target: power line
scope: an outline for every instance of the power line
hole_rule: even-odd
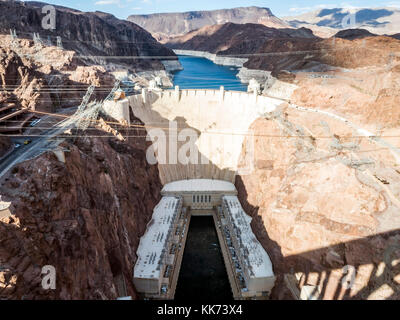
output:
[[[334,136],[323,136],[301,135],[276,135],[258,134],[248,133],[226,132],[204,131],[198,131],[202,134],[208,134],[229,135],[248,136],[274,138],[299,138],[322,139],[334,139]],[[174,129],[169,127],[151,125],[147,125],[133,124],[123,126],[120,122],[110,121],[104,121],[108,124],[111,124],[120,126],[124,129],[133,129],[137,128],[148,129],[162,129],[166,131],[174,131],[178,132],[181,128]],[[53,116],[57,117],[61,117],[67,119],[73,118],[75,116],[71,116],[65,115],[31,110],[27,112]],[[344,139],[369,139],[372,137],[368,137],[361,135],[353,135],[350,137],[341,137]],[[393,135],[391,136],[383,136],[383,138],[400,138],[400,135]],[[100,120],[91,120],[94,122],[100,122]],[[197,131],[197,129],[192,129]]]

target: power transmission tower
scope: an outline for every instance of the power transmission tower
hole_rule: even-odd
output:
[[[113,88],[109,94],[106,99],[100,102],[93,102],[88,105],[89,100],[94,90],[94,86],[92,85],[88,88],[87,92],[84,97],[81,104],[78,109],[74,116],[77,118],[77,122],[76,127],[80,130],[85,131],[89,127],[91,123],[96,121],[105,101],[113,100],[112,99],[115,93],[118,89],[120,85],[120,81],[118,79],[115,83]]]
[[[11,30],[10,28],[11,44],[11,48],[12,48],[14,52],[16,52],[18,56],[21,56],[21,53],[18,40],[17,34],[15,29]]]
[[[57,36],[57,47],[61,49],[63,49],[62,41],[60,36]]]
[[[90,85],[88,89],[80,105],[77,110],[76,115],[77,115],[83,112],[83,111],[86,107],[90,99],[90,98],[94,91],[95,87],[94,85]]]
[[[115,92],[119,89],[121,81],[120,80],[116,80],[116,81],[113,88],[109,94],[105,99],[105,101],[108,101],[113,99]]]
[[[97,118],[104,102],[96,102],[98,101],[93,102],[88,105],[90,98],[94,92],[95,86],[91,85],[88,89],[83,99],[81,104],[78,108],[74,116],[78,119],[77,120],[76,127],[80,130],[85,131],[93,121],[97,120]]]
[[[33,39],[36,49],[40,49],[43,44],[43,43],[40,37],[39,33],[34,33],[33,35]]]
[[[15,29],[11,30],[10,28],[10,35],[13,40],[17,39],[16,29],[15,31]]]

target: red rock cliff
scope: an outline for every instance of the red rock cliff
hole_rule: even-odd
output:
[[[125,143],[99,130],[91,132],[91,137],[85,136],[78,138],[75,142],[66,140],[63,144],[64,148],[70,150],[66,154],[66,163],[59,162],[53,154],[49,152],[32,161],[28,161],[17,166],[4,178],[1,191],[12,203],[10,210],[12,215],[0,220],[0,298],[13,299],[114,299],[124,294],[136,297],[132,281],[132,274],[136,256],[136,248],[150,218],[154,207],[159,202],[161,186],[157,167],[148,165],[145,157],[146,143],[144,138],[133,138]],[[41,285],[41,272],[44,265],[51,265],[56,268],[57,276],[56,290],[44,291]]]
[[[293,298],[284,281],[284,275],[297,275],[299,290],[304,284],[318,287],[320,299],[400,299],[400,204],[399,200],[400,172],[393,164],[391,154],[367,139],[354,138],[350,129],[336,120],[321,116],[283,108],[282,113],[270,119],[259,119],[253,124],[255,149],[255,170],[250,175],[238,177],[236,183],[240,200],[246,212],[253,217],[252,227],[260,241],[270,255],[278,280],[273,295],[274,299]],[[354,268],[354,281],[349,289],[343,285],[347,267]]]

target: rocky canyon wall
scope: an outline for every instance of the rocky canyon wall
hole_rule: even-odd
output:
[[[321,299],[400,299],[400,293],[400,184],[400,172],[395,160],[388,150],[367,139],[361,138],[344,124],[328,117],[283,108],[280,114],[256,120],[252,126],[255,133],[255,170],[250,174],[236,177],[236,184],[240,200],[246,212],[253,217],[252,227],[260,241],[270,256],[278,279],[272,299],[293,299],[294,296],[287,285],[287,278],[295,279],[298,292],[306,285],[316,287],[315,296]],[[351,284],[345,279],[354,279]],[[249,156],[243,151],[242,157]],[[250,141],[246,138],[245,144]]]
[[[39,33],[42,41],[46,44],[50,41],[55,46],[57,42],[56,36],[61,37],[63,48],[77,52],[87,63],[98,64],[111,69],[116,67],[128,69],[134,72],[149,70],[165,70],[160,58],[166,60],[177,60],[173,52],[159,43],[148,32],[132,22],[117,19],[113,15],[102,12],[84,12],[60,6],[55,6],[55,29],[46,30],[42,28],[42,20],[46,15],[42,13],[42,7],[47,4],[38,2],[7,1],[0,1],[0,33],[10,35],[10,29],[15,29],[19,38],[32,39],[33,33]],[[147,59],[139,59],[143,55]],[[154,59],[148,58],[154,55]]]
[[[66,163],[59,162],[53,153],[48,152],[36,159],[19,164],[3,177],[1,189],[2,200],[11,202],[10,214],[0,216],[0,298],[11,299],[115,299],[119,296],[129,295],[135,298],[136,294],[132,281],[132,272],[136,259],[136,249],[150,219],[154,208],[159,201],[161,186],[157,167],[149,165],[145,157],[145,151],[148,146],[142,132],[135,130],[128,131],[136,138],[127,138],[124,142],[105,132],[110,130],[108,126],[91,130],[76,139],[68,138],[61,145],[65,152]],[[42,267],[48,265],[54,266],[56,271],[56,290],[46,290],[42,289]],[[126,134],[126,128],[116,127],[115,129]]]
[[[106,72],[105,68],[95,65],[89,66],[84,64],[73,51],[62,50],[56,47],[46,47],[36,51],[32,41],[26,40],[18,40],[18,47],[13,47],[7,36],[0,36],[2,44],[0,48],[0,84],[1,88],[0,99],[1,106],[11,106],[15,108],[27,108],[40,111],[53,112],[63,108],[72,107],[78,107],[87,89],[91,84],[96,87],[92,98],[102,99],[107,95],[105,88],[111,89],[115,80],[114,76]]]

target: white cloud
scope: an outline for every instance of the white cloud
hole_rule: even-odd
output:
[[[390,7],[396,8],[400,8],[400,1],[391,1],[393,2],[389,2],[385,4],[385,6]]]
[[[120,5],[120,0],[99,0],[101,1],[97,1],[96,0],[95,5],[108,5],[115,4]]]
[[[113,5],[118,7],[119,8],[127,8],[130,3],[130,5],[136,0],[99,0],[95,2],[95,5],[100,6],[106,6]]]

